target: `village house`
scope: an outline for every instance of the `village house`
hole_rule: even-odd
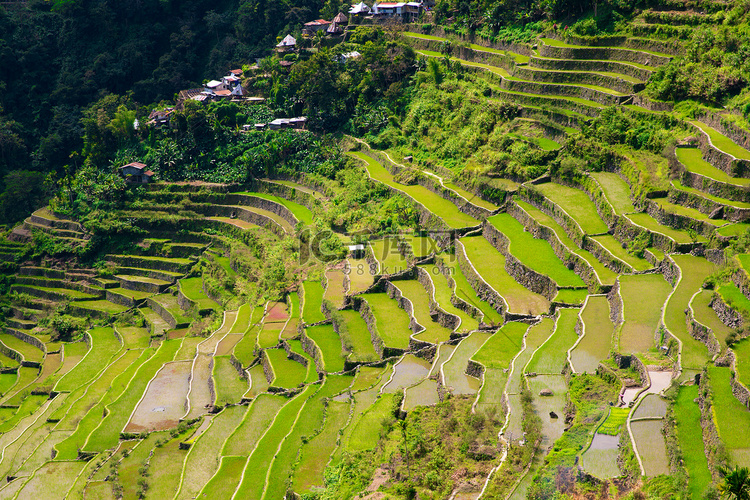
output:
[[[296,39],[289,34],[282,39],[280,43],[276,45],[277,52],[282,53],[288,53],[293,52],[296,48]]]
[[[312,36],[317,32],[322,30],[326,31],[331,24],[331,21],[327,21],[323,19],[319,19],[317,20],[308,22],[304,24],[303,33]]]
[[[363,17],[369,15],[371,11],[370,7],[363,2],[359,2],[361,3],[352,6],[349,11],[349,14],[352,19],[360,20]]]
[[[423,6],[421,2],[383,2],[374,4],[371,12],[375,16],[382,19],[394,18],[406,23],[416,21],[423,9]]]
[[[291,129],[302,130],[306,129],[307,117],[284,118],[278,118],[272,121],[267,124],[263,123],[256,123],[254,126],[255,130],[264,130],[267,126],[269,130]],[[245,131],[249,131],[250,127],[246,125]]]
[[[175,108],[169,107],[163,110],[154,110],[149,114],[148,119],[147,125],[151,126],[157,129],[160,129],[164,127],[169,127],[170,123],[170,119],[173,112]]]
[[[136,184],[148,184],[155,173],[149,170],[145,164],[138,162],[132,162],[123,166],[118,169],[120,174],[125,180],[127,183]]]

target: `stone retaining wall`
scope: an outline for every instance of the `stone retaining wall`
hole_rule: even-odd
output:
[[[427,292],[430,304],[430,313],[436,323],[445,328],[455,331],[459,326],[461,321],[458,316],[445,312],[434,299],[434,284],[432,280],[432,277],[429,272],[422,268],[416,268],[417,274],[417,279]]]
[[[175,276],[167,272],[153,269],[146,269],[131,267],[119,267],[116,272],[123,274],[167,281],[173,283],[176,281]]]
[[[6,346],[4,343],[0,342],[0,353],[16,361],[20,364],[24,362],[22,355],[18,352]],[[13,369],[17,371],[17,366]]]
[[[724,302],[718,293],[714,293],[714,294],[709,305],[715,312],[721,321],[730,328],[741,328],[744,323],[744,319],[741,313],[734,309]]]
[[[608,88],[626,94],[632,94],[641,90],[645,87],[645,84],[635,84],[629,81],[624,80],[618,77],[594,73],[584,72],[579,70],[570,72],[546,71],[533,70],[525,66],[517,66],[513,72],[513,76],[524,80],[554,83],[567,83],[593,85]]]
[[[324,370],[324,364],[323,360],[322,353],[319,347],[311,338],[307,336],[306,332],[303,328],[300,339],[303,350],[312,358],[316,366],[317,373],[322,373]]]
[[[750,391],[738,378],[736,362],[736,356],[733,350],[729,349],[726,356],[729,357],[729,363],[732,368],[730,384],[731,384],[732,392],[736,399],[750,410]]]
[[[625,49],[609,47],[594,47],[572,48],[552,46],[540,43],[538,47],[538,52],[541,57],[564,59],[574,59],[613,60],[629,62],[650,66],[660,66],[669,63],[672,58],[647,53],[632,49]]]
[[[696,118],[722,133],[724,135],[730,138],[733,142],[746,149],[750,149],[750,133],[732,122],[712,112],[705,110],[696,113]]]
[[[138,281],[117,277],[115,278],[123,289],[132,290],[156,294],[160,293],[170,286],[169,284],[165,285],[147,282]]]
[[[24,293],[34,297],[56,302],[63,301],[78,301],[87,300],[89,299],[74,298],[64,294],[55,292],[42,290],[22,285],[15,284],[11,286],[11,290],[20,293]]]
[[[717,226],[703,221],[694,219],[688,216],[683,215],[670,212],[666,209],[662,207],[656,202],[652,200],[646,200],[647,213],[657,220],[660,224],[680,230],[685,230],[692,229],[698,234],[710,239],[715,233]]]
[[[47,288],[60,288],[78,291],[94,295],[101,296],[103,295],[102,290],[97,287],[93,287],[81,282],[66,281],[54,279],[48,279],[43,277],[31,276],[22,276],[16,276],[16,284],[23,285],[37,286]]]
[[[745,177],[750,171],[750,161],[738,159],[714,146],[706,133],[698,127],[688,122],[685,122],[686,126],[691,130],[698,139],[699,146],[703,154],[705,160],[713,166],[722,170],[730,176],[735,177]]]
[[[583,124],[574,116],[556,112],[550,109],[521,107],[520,110],[520,116],[526,118],[540,120],[548,120],[564,127],[580,129],[587,120],[582,120]]]
[[[452,46],[452,56],[462,60],[485,64],[510,70],[516,65],[513,57],[459,45]],[[417,50],[424,50],[436,52],[440,52],[442,47],[442,41],[422,39],[406,36],[403,40]]]
[[[55,220],[48,219],[32,214],[29,218],[30,222],[51,228],[77,232],[81,233],[85,231],[83,227],[80,223],[70,220],[61,219]]]
[[[147,268],[178,273],[184,273],[186,269],[193,264],[184,265],[176,262],[152,260],[148,259],[144,260],[139,258],[139,256],[117,255],[108,255],[107,259],[121,266],[128,267],[143,268]]]
[[[520,198],[530,204],[536,207],[551,217],[562,226],[568,236],[578,245],[582,247],[585,235],[579,224],[559,206],[545,197],[538,191],[528,186],[521,186],[519,189]]]
[[[352,305],[354,310],[358,311],[366,323],[371,336],[371,340],[376,352],[382,359],[394,356],[399,356],[403,354],[405,350],[385,346],[384,342],[378,334],[376,322],[374,315],[368,303],[360,296],[352,297]]]
[[[705,455],[706,455],[713,480],[718,482],[721,477],[719,467],[724,464],[722,455],[725,453],[713,416],[712,404],[710,396],[711,392],[706,370],[704,370],[700,377],[700,389],[698,398],[698,402],[701,410],[701,424]]]
[[[472,317],[476,319],[482,318],[483,314],[481,311],[472,305],[461,299],[455,294],[456,285],[455,281],[451,276],[449,268],[444,263],[441,259],[436,259],[435,264],[446,279],[449,287],[452,291],[450,300],[452,305],[458,309],[465,312]]]
[[[617,328],[623,321],[622,315],[623,303],[622,298],[619,292],[620,284],[618,278],[610,291],[607,295],[607,299],[610,307],[610,319]]]
[[[667,156],[673,171],[680,172],[680,181],[684,186],[696,189],[713,196],[730,200],[744,202],[750,202],[750,187],[745,187],[722,182],[710,178],[697,173],[688,171],[685,167],[674,158]]]
[[[750,208],[740,208],[720,203],[704,197],[695,193],[679,190],[670,185],[668,200],[672,203],[695,209],[706,215],[710,215],[720,209],[720,219],[735,222],[743,222],[750,219]]]
[[[111,290],[106,290],[105,293],[106,300],[115,304],[127,307],[134,307],[138,304],[134,299],[128,296],[117,293]]]
[[[523,92],[532,94],[562,96],[581,98],[600,103],[606,106],[610,106],[620,104],[627,99],[627,96],[620,96],[586,87],[581,87],[573,85],[566,85],[551,83],[546,83],[512,80],[503,78],[501,84],[501,88],[516,92]]]
[[[686,320],[688,332],[692,337],[706,345],[711,356],[719,355],[721,347],[712,330],[708,327],[695,320],[692,307],[687,308]]]
[[[290,186],[276,183],[272,180],[260,179],[253,179],[251,191],[267,193],[275,195],[290,201],[293,201],[302,205],[311,210],[317,206],[318,202],[314,195],[294,188]]]
[[[594,294],[608,291],[608,287],[602,285],[594,269],[582,258],[562,243],[555,232],[551,229],[540,224],[534,219],[521,207],[517,203],[513,202],[508,205],[507,209],[508,213],[518,220],[536,238],[544,239],[551,245],[557,257],[569,268],[572,266],[575,273],[582,278],[589,288],[589,292]]]
[[[6,328],[5,332],[11,335],[24,342],[34,346],[39,349],[46,355],[47,351],[46,345],[37,338],[33,336],[13,328]]]
[[[630,220],[623,216],[618,218],[617,222],[614,228],[614,236],[619,241],[631,241],[636,239],[644,233],[650,234],[651,240],[651,245],[665,253],[682,252],[688,252],[696,245],[688,244],[678,244],[668,237],[660,233],[655,233],[641,226],[634,224]]]
[[[532,106],[546,108],[551,107],[555,107],[564,109],[582,114],[591,118],[597,117],[601,110],[593,107],[570,100],[539,95],[513,94],[501,91],[493,92],[493,97],[509,102],[513,102],[525,106]],[[492,73],[488,73],[487,78],[501,84],[503,79],[498,75]],[[481,68],[476,68],[468,67],[467,70],[478,71],[487,71]]]
[[[234,205],[247,206],[268,211],[277,215],[283,218],[293,226],[295,226],[300,222],[297,218],[286,206],[271,200],[255,196],[243,194],[228,194],[224,195],[216,195],[207,199],[208,203],[227,205]]]
[[[21,267],[18,271],[18,276],[35,276],[61,280],[66,278],[67,274],[65,271],[56,269],[37,267]]]
[[[425,30],[422,24],[408,24],[405,29],[417,33],[426,34],[442,38],[455,38],[462,42],[471,43],[498,50],[504,50],[523,55],[532,56],[533,50],[530,45],[522,43],[504,42],[506,41],[491,41],[475,34],[465,36],[458,34],[446,32],[442,26],[434,25],[429,25],[429,29]]]
[[[673,104],[668,102],[656,101],[647,98],[647,97],[640,95],[634,95],[632,103],[635,105],[651,111],[665,112],[669,112],[673,111]]]
[[[623,74],[645,82],[650,78],[652,72],[646,69],[637,67],[630,64],[606,60],[573,60],[549,59],[532,56],[529,63],[530,66],[542,69],[556,71],[608,72]]]
[[[458,260],[459,266],[464,275],[479,298],[487,302],[497,311],[502,315],[506,314],[507,308],[504,300],[496,290],[486,283],[473,266],[467,257],[463,245],[459,240],[455,240],[455,255]]]
[[[176,320],[172,314],[168,311],[160,304],[151,298],[150,297],[146,299],[146,302],[150,308],[156,312],[165,322],[169,324],[172,329],[176,328],[177,324]]]
[[[528,289],[535,293],[541,294],[551,301],[557,295],[558,289],[558,285],[549,277],[533,270],[519,261],[510,251],[510,240],[501,232],[491,224],[485,221],[483,231],[483,235],[487,241],[505,257],[505,270],[519,283]]]
[[[393,187],[383,184],[383,186],[393,193],[404,197],[412,201],[415,205],[420,214],[420,218],[419,222],[422,227],[428,231],[433,231],[449,233],[455,232],[444,221],[430,211],[422,204],[404,192]],[[363,148],[362,152],[377,161],[388,170],[390,164],[373,153],[367,148]]]
[[[264,373],[268,384],[272,384],[275,378],[274,370],[273,369],[268,358],[268,356],[265,350],[262,350],[260,357],[260,363],[262,364]]]
[[[287,233],[284,228],[272,219],[263,215],[241,207],[214,205],[195,206],[196,210],[200,210],[203,215],[207,216],[230,217],[234,214],[240,220],[254,224],[267,229],[279,236],[282,237]]]

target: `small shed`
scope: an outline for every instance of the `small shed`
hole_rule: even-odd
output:
[[[332,22],[337,24],[338,25],[345,25],[349,22],[347,16],[340,12],[336,15],[332,21]]]
[[[118,169],[121,175],[125,180],[126,182],[136,184],[146,184],[150,182],[154,174],[152,171],[148,170],[145,164],[138,162],[132,162],[123,166]]]
[[[351,254],[353,258],[357,259],[362,258],[364,258],[365,252],[365,246],[362,244],[357,244],[353,245],[349,245],[348,248],[349,253]]]
[[[281,52],[287,52],[293,50],[296,46],[296,39],[289,34],[282,39],[280,43],[276,45],[277,49]]]

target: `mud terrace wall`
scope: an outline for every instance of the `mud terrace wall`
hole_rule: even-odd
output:
[[[557,295],[558,287],[556,283],[550,278],[531,269],[522,263],[509,251],[510,243],[509,239],[490,223],[485,222],[483,226],[483,235],[506,259],[505,269],[515,280],[531,291],[541,294],[551,301]]]
[[[504,300],[499,293],[484,281],[468,259],[463,246],[459,239],[455,241],[455,253],[461,270],[469,282],[472,288],[480,299],[489,303],[495,310],[504,315],[507,311],[507,307]]]

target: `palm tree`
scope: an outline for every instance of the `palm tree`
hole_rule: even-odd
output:
[[[718,489],[722,496],[725,496],[732,500],[750,500],[750,468],[735,466],[734,470],[723,466],[720,471],[724,477],[723,481],[719,485]]]

